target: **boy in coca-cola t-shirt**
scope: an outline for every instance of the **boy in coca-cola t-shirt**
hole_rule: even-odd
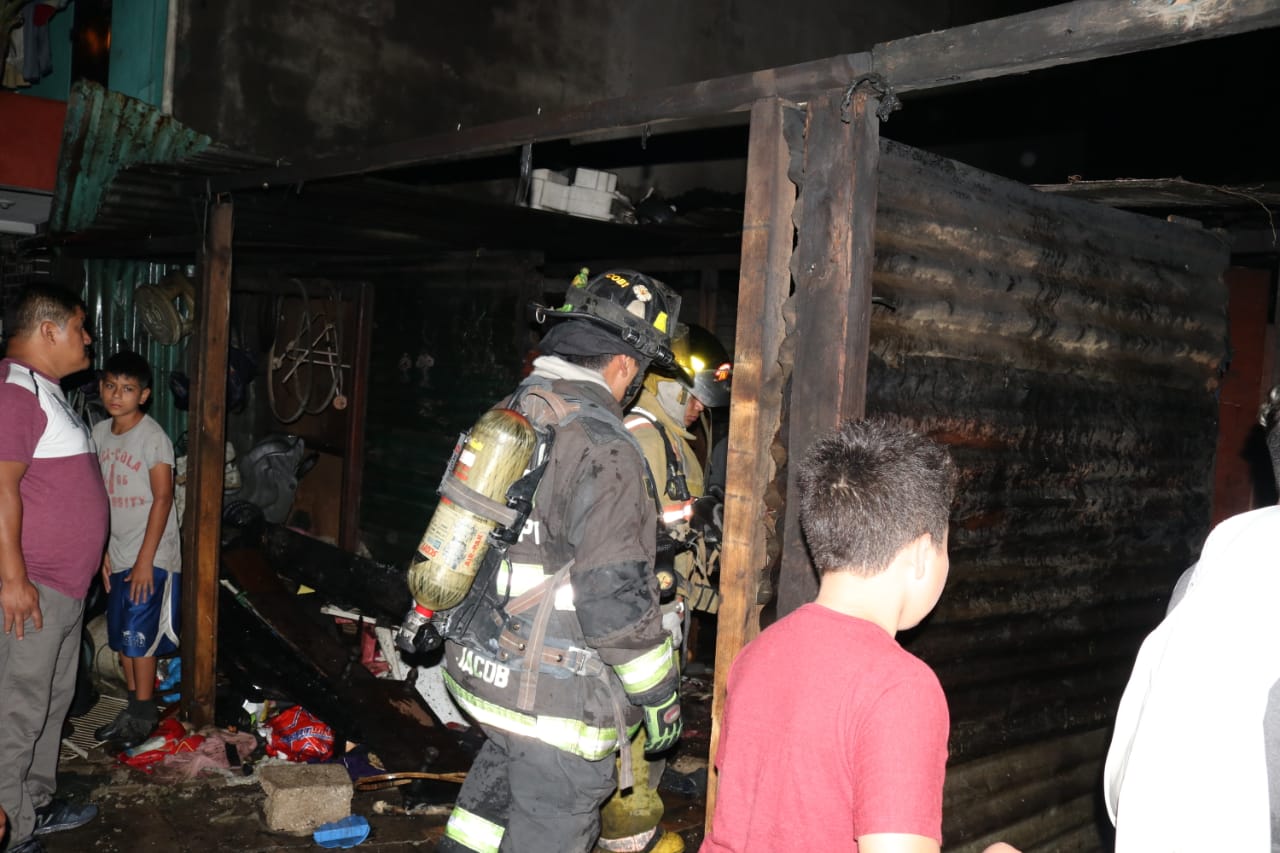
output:
[[[818,441],[801,464],[798,481],[801,526],[821,580],[817,598],[768,628],[742,651],[731,670],[716,762],[720,782],[711,832],[699,849],[704,853],[759,853],[784,850],[937,853],[941,843],[941,810],[949,725],[946,698],[931,668],[899,646],[894,634],[918,624],[936,605],[948,575],[947,524],[955,486],[955,467],[946,449],[905,427],[882,420],[848,422]],[[1002,844],[987,849],[993,853],[1014,849]]]

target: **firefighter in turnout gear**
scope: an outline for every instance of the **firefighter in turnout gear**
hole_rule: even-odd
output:
[[[671,368],[670,332],[678,319],[679,297],[660,282],[628,270],[575,280],[559,310],[538,307],[537,316],[548,325],[531,373],[500,406],[523,414],[540,437],[528,472],[511,490],[533,478],[531,509],[509,547],[491,547],[465,599],[443,615],[446,683],[456,703],[481,725],[487,737],[458,795],[440,851],[559,853],[590,850],[600,831],[599,807],[618,786],[633,786],[631,761],[616,762],[634,733],[643,728],[655,749],[670,748],[683,727],[671,635],[663,628],[654,571],[656,518],[654,494],[639,447],[622,425],[622,405],[634,396],[649,365]]]
[[[690,443],[694,437],[689,430],[705,411],[729,404],[732,367],[727,351],[709,331],[697,325],[682,325],[673,342],[673,353],[680,369],[669,376],[652,372],[646,377],[640,394],[623,421],[640,445],[659,494],[663,526],[669,539],[667,558],[675,564],[677,591],[691,609],[714,614],[718,610],[719,596],[710,579],[718,553],[719,535],[709,518],[720,518],[708,504],[719,502],[719,498],[705,498],[704,470]]]
[[[657,489],[660,528],[656,571],[663,591],[663,623],[673,636],[673,646],[680,655],[687,620],[686,607],[715,614],[719,600],[710,578],[718,552],[719,534],[708,529],[707,516],[719,517],[713,508],[694,515],[697,501],[718,503],[718,499],[704,498],[704,471],[691,445],[693,435],[688,431],[706,409],[728,405],[731,365],[727,352],[710,332],[696,325],[680,326],[671,346],[679,369],[668,374],[651,372],[645,379],[639,396],[623,421],[643,451],[649,473]],[[602,835],[597,848],[603,851],[656,851],[660,853],[678,853],[685,848],[678,836],[657,829],[665,808],[655,791],[665,766],[661,758],[646,761],[645,752],[652,753],[642,734],[633,742],[631,756],[638,782],[630,791],[617,791],[602,810]],[[651,846],[640,846],[647,837]]]

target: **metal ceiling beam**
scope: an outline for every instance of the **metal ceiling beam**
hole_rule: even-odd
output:
[[[760,98],[777,97],[801,104],[821,92],[845,86],[860,75],[875,71],[898,93],[914,92],[1280,26],[1280,4],[1270,0],[1079,0],[1061,6],[878,44],[870,51],[735,75],[594,102],[557,113],[524,117],[420,138],[293,165],[184,182],[180,190],[187,195],[266,188],[484,156],[525,145],[555,139],[581,138],[606,129],[651,127],[666,122],[745,111]]]

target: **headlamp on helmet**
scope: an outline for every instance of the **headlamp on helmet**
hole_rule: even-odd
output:
[[[709,408],[727,405],[730,399],[732,364],[726,349],[709,330],[694,324],[682,325],[672,344],[673,354],[682,375],[681,380],[696,398]]]

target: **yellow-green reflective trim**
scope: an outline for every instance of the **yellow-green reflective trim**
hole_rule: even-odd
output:
[[[630,661],[613,667],[628,694],[642,693],[655,687],[672,672],[672,642],[669,634],[662,644]]]
[[[457,842],[478,853],[498,853],[505,829],[501,826],[456,805],[447,822],[445,837]]]
[[[522,595],[540,584],[547,579],[543,565],[538,563],[510,562],[504,559],[500,565],[495,580],[495,590],[500,594],[509,594],[513,597]],[[508,579],[511,583],[508,591]]]
[[[464,689],[449,673],[445,672],[444,679],[450,692],[464,711],[481,723],[512,733],[529,737],[590,760],[598,760],[613,753],[618,747],[617,729],[589,726],[583,721],[546,715],[529,715],[508,709],[479,697]]]

